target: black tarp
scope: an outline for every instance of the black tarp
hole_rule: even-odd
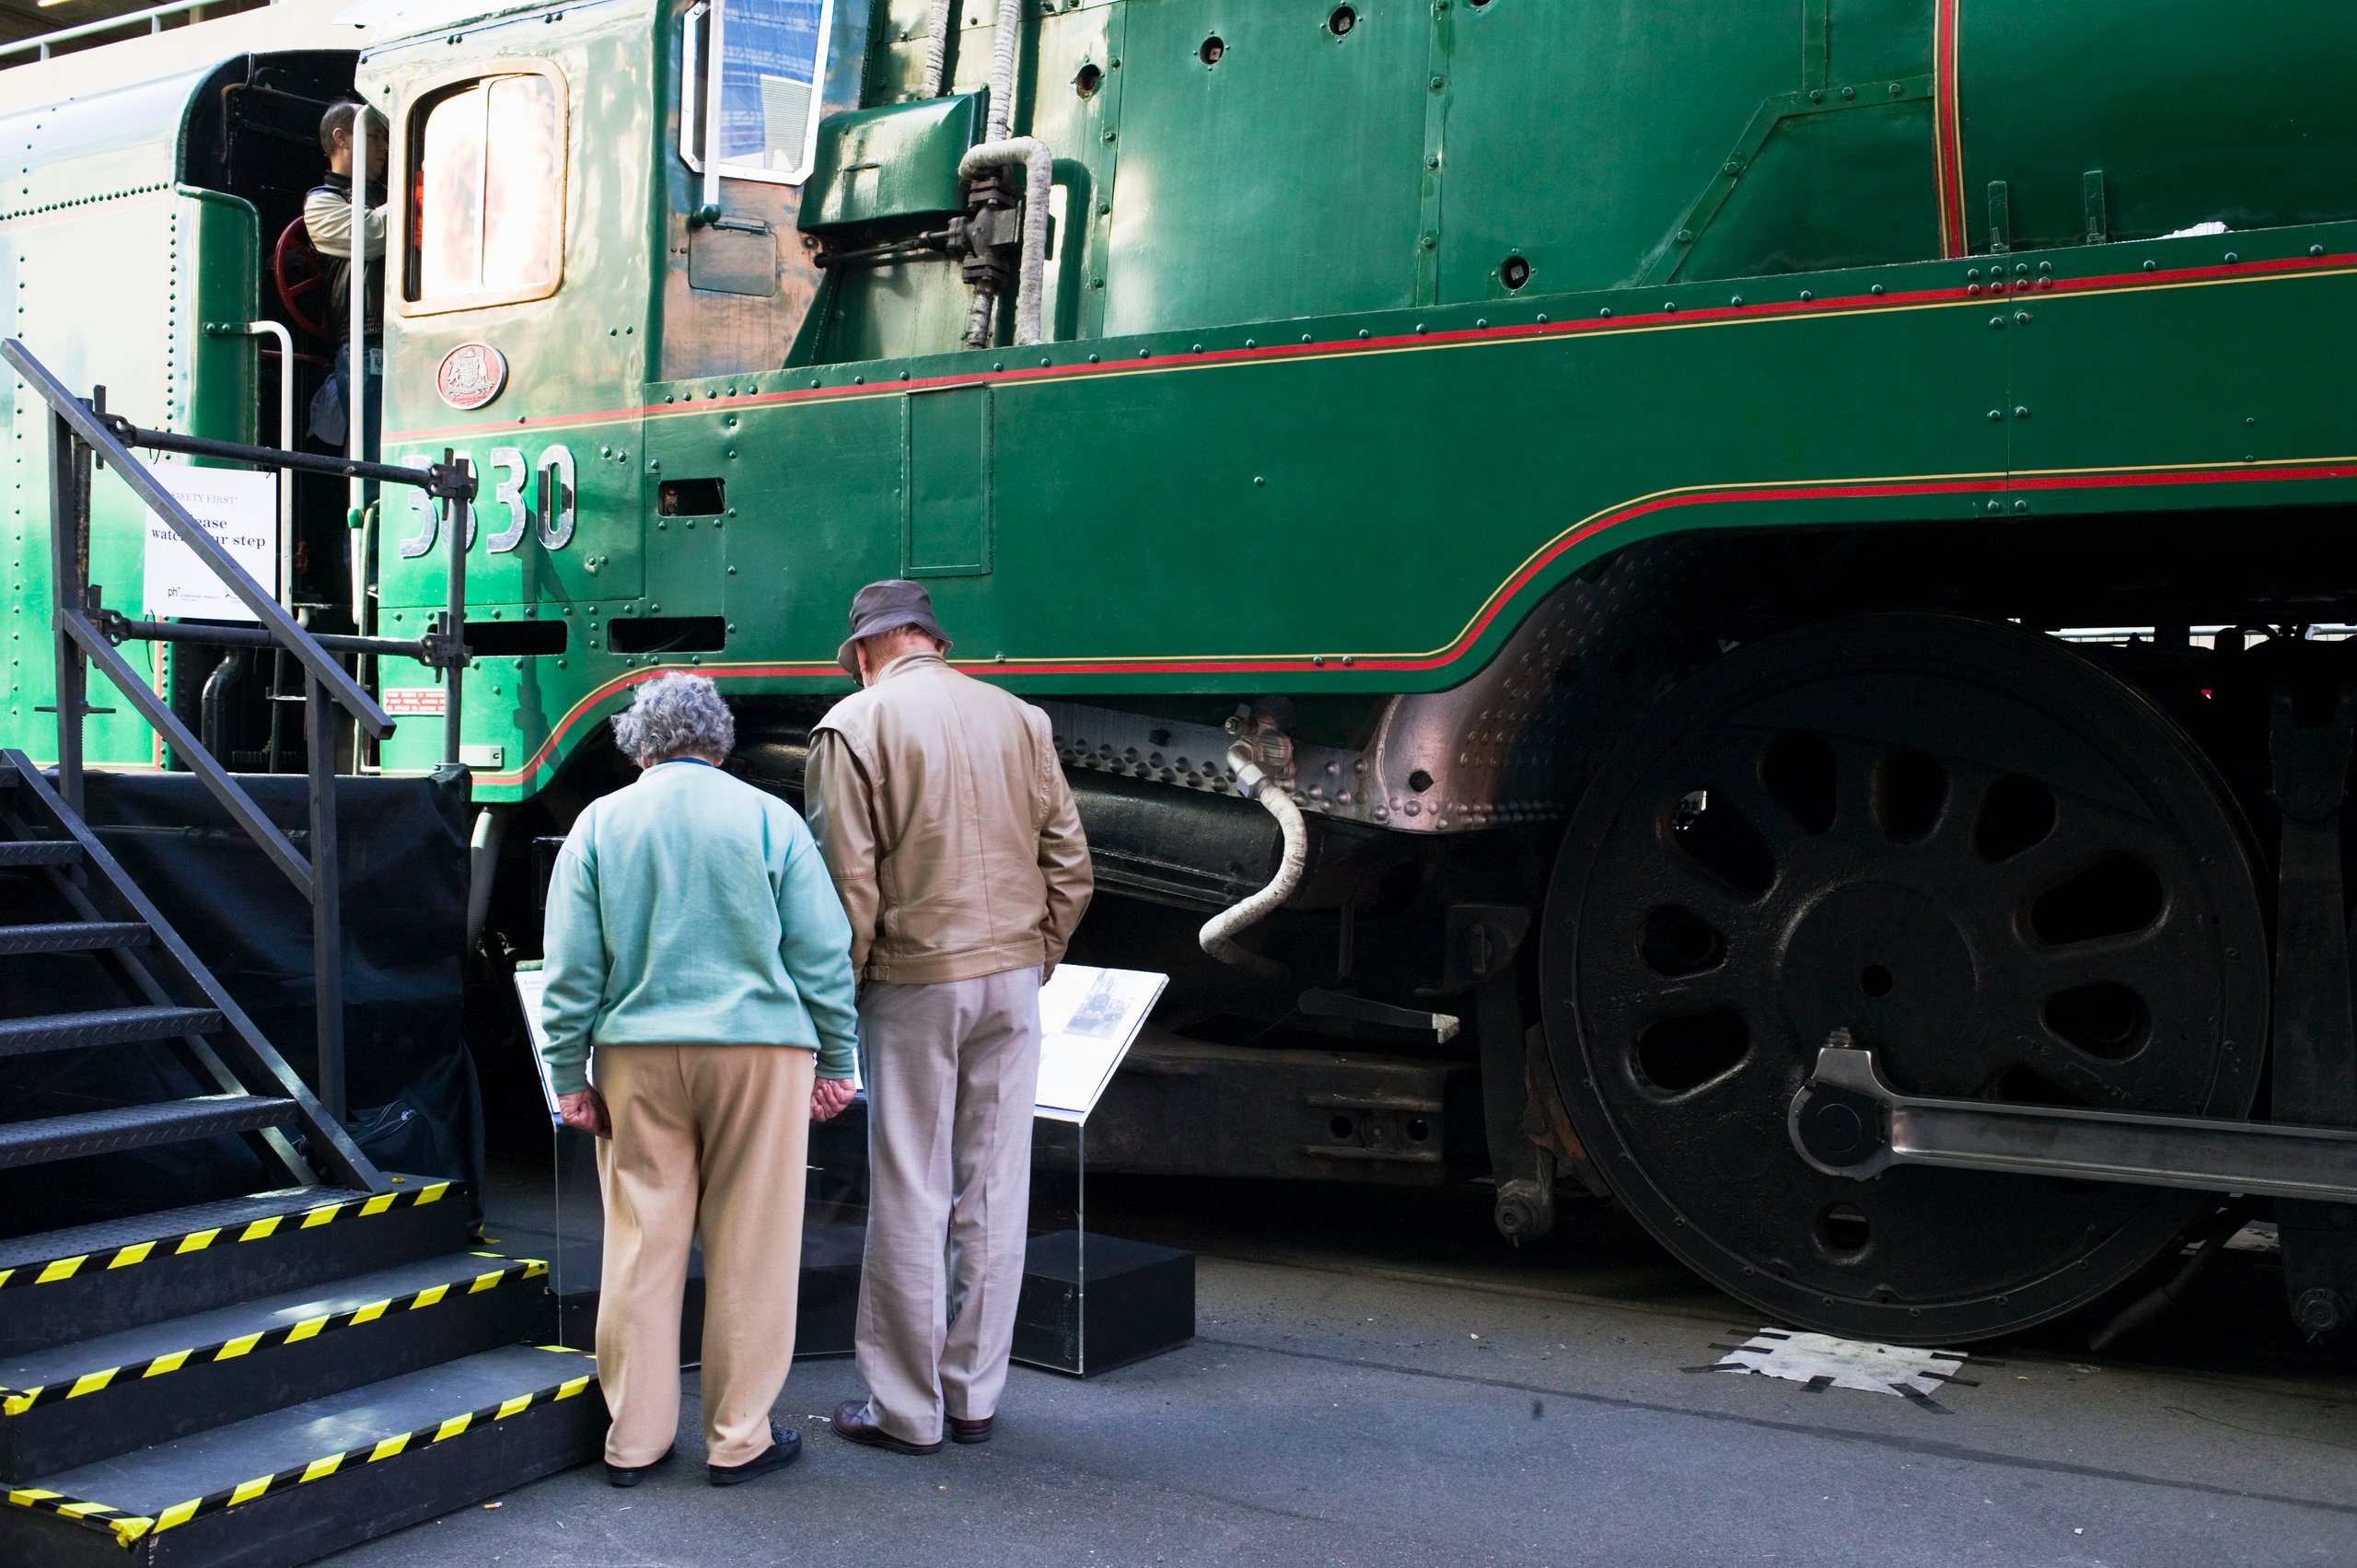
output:
[[[482,1116],[472,1065],[460,1037],[470,788],[463,772],[425,778],[340,778],[338,786],[349,1127],[384,1167],[424,1174],[477,1177],[482,1159]],[[316,1087],[309,906],[191,773],[90,773],[85,812],[99,837],[281,1053]],[[17,1234],[284,1183],[284,1168],[258,1161],[242,1141],[232,1138],[0,1172],[0,1233]],[[23,1059],[0,1074],[0,1103],[8,1121],[203,1092],[162,1047],[111,1047],[66,1057]],[[0,981],[0,1009],[14,1016],[122,1004],[93,961],[15,969]],[[301,776],[240,776],[263,812],[308,854],[308,783]],[[23,909],[9,919],[43,917],[31,904],[46,896],[20,878],[8,893]]]

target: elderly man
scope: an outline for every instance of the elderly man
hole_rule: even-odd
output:
[[[920,584],[898,579],[868,585],[856,596],[840,660],[865,689],[837,704],[813,732],[806,790],[812,828],[851,920],[869,1115],[870,1211],[856,1330],[857,1360],[871,1396],[836,1409],[832,1429],[848,1440],[915,1455],[936,1452],[947,1434],[963,1444],[988,1441],[1005,1376],[1026,1248],[1031,1127],[1038,1075],[1039,982],[1061,957],[1093,890],[1087,850],[1044,714],[1016,698],[952,669],[944,658],[950,645]]]
[[[702,1381],[710,1482],[730,1486],[782,1468],[800,1454],[799,1434],[769,1420],[792,1361],[809,1121],[830,1118],[850,1102],[857,1024],[848,924],[807,827],[785,804],[718,771],[735,740],[733,719],[709,679],[674,672],[644,685],[614,725],[618,744],[643,770],[631,786],[595,801],[578,818],[557,860],[548,895],[545,1008],[548,1060],[565,1122],[597,1133],[606,1228],[596,1354],[612,1421],[605,1452],[610,1481],[628,1487],[669,1458],[678,1423],[679,1320],[691,1238],[701,1232],[707,1276]],[[584,1072],[594,1045],[596,1086]]]

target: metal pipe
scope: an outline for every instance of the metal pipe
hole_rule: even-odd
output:
[[[501,807],[486,807],[478,814],[470,840],[469,857],[470,877],[465,932],[465,954],[470,957],[476,951],[484,929],[509,813]]]
[[[267,630],[203,622],[172,622],[110,618],[100,621],[99,627],[112,641],[148,641],[241,647],[271,647],[278,645]],[[312,640],[330,651],[409,658],[425,663],[427,656],[423,641],[311,633]]]
[[[52,589],[55,610],[54,690],[59,789],[67,806],[78,814],[83,808],[83,738],[88,668],[77,642],[70,635],[72,617],[80,613],[87,599],[87,556],[80,551],[80,537],[88,518],[87,449],[78,440],[68,411],[52,400],[49,448],[51,504]]]
[[[29,51],[36,52],[39,59],[49,59],[52,45],[99,33],[118,30],[145,20],[150,23],[150,32],[159,30],[160,18],[185,12],[200,9],[213,0],[171,0],[171,3],[50,32],[0,45],[0,57]]]
[[[1283,981],[1289,972],[1284,965],[1239,945],[1233,938],[1286,902],[1300,885],[1307,858],[1307,833],[1302,811],[1283,785],[1269,778],[1253,760],[1250,749],[1239,743],[1229,750],[1238,789],[1248,798],[1255,799],[1277,820],[1283,838],[1283,857],[1276,875],[1263,889],[1207,921],[1198,935],[1202,949],[1217,959],[1271,981]]]
[[[249,655],[243,646],[232,646],[203,684],[200,703],[200,738],[205,749],[218,758],[228,754],[224,743],[226,720],[226,703],[229,693],[242,679]]]
[[[309,859],[316,1025],[315,1033],[318,1094],[327,1118],[340,1125],[346,1110],[336,769],[334,713],[318,679],[306,675],[305,710],[309,782]]]
[[[1053,183],[1053,155],[1046,143],[1033,136],[990,140],[968,151],[958,166],[961,180],[971,180],[985,169],[1019,164],[1026,168],[1026,188],[1015,336],[1016,345],[1035,344],[1040,341],[1051,195]],[[994,296],[987,289],[978,289],[966,340],[968,348],[987,347]]]
[[[223,324],[218,331],[274,338],[280,352],[279,447],[283,451],[294,448],[296,429],[294,405],[295,367],[293,338],[287,326],[273,320],[259,319],[239,324]],[[291,471],[282,467],[279,484],[280,560],[279,601],[291,610],[293,599],[295,548]]]
[[[369,459],[366,433],[366,309],[367,294],[367,131],[371,110],[364,97],[352,122],[352,188],[350,234],[346,410],[348,417],[347,455],[354,462]],[[365,480],[354,478],[350,482],[349,505],[352,613],[354,633],[365,633],[366,560],[362,523],[366,504]]]
[[[468,496],[463,494],[451,500],[447,546],[445,634],[454,640],[463,641],[467,598],[466,555],[470,529],[470,509]],[[444,747],[446,766],[463,764],[463,680],[465,662],[445,671]],[[455,461],[453,449],[445,448],[445,464]],[[470,465],[459,463],[462,476],[470,472]]]
[[[462,488],[470,497],[474,492],[473,481],[456,476],[454,464],[414,467],[354,460],[344,458],[258,447],[139,427],[119,415],[106,415],[100,420],[109,434],[124,446],[232,460],[272,470],[285,470],[416,486],[446,499]]]

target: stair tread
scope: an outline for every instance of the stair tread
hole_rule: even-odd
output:
[[[0,866],[17,866],[71,865],[78,863],[82,855],[81,845],[71,840],[0,840]]]
[[[0,1019],[0,1043],[17,1036],[34,1035],[58,1030],[135,1028],[157,1031],[148,1038],[167,1038],[183,1032],[208,1032],[220,1027],[221,1014],[210,1007],[139,1005]]]
[[[0,1240],[0,1270],[67,1258],[117,1250],[125,1247],[293,1214],[357,1195],[342,1189],[315,1186],[286,1188]]]
[[[37,1484],[46,1492],[148,1516],[172,1505],[438,1423],[526,1395],[552,1395],[566,1382],[594,1376],[594,1359],[581,1352],[518,1344],[478,1353],[49,1476]],[[571,1397],[597,1398],[594,1381]]]
[[[70,952],[146,945],[151,935],[147,927],[137,922],[74,921],[22,923],[0,926],[0,954]]]
[[[540,1264],[509,1255],[460,1251],[148,1324],[73,1342],[0,1356],[0,1390],[56,1389],[85,1375],[110,1368],[125,1369],[121,1382],[135,1381],[157,1357],[218,1346],[249,1335],[266,1335],[320,1317],[335,1317],[389,1300],[401,1311],[416,1294],[437,1285],[455,1287],[444,1300],[459,1300],[482,1275],[511,1274],[495,1288],[510,1289]],[[265,1354],[277,1342],[266,1342],[246,1354]],[[344,1326],[337,1322],[324,1331],[331,1333]]]
[[[296,1120],[297,1107],[292,1099],[242,1093],[225,1093],[0,1123],[0,1166],[35,1163],[192,1141],[220,1134],[285,1125]]]

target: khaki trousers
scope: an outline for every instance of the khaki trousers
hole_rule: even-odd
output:
[[[594,1078],[609,1109],[613,1135],[598,1148],[606,1236],[596,1350],[600,1384],[612,1418],[605,1459],[628,1468],[652,1463],[672,1446],[679,1422],[681,1296],[693,1237],[701,1231],[704,1249],[705,1305],[702,1355],[704,1426],[710,1464],[737,1465],[756,1458],[772,1443],[767,1421],[790,1369],[795,1321],[815,1052],[786,1045],[632,1045],[598,1048]]]
[[[972,1420],[993,1415],[1004,1383],[1026,1253],[1031,1134],[1038,1078],[1039,970],[1036,967],[936,984],[869,984],[860,999],[863,1069],[869,1110],[870,1205],[856,1332],[857,1361],[870,1392],[869,1415],[887,1434],[928,1445],[942,1439],[945,1415]]]

